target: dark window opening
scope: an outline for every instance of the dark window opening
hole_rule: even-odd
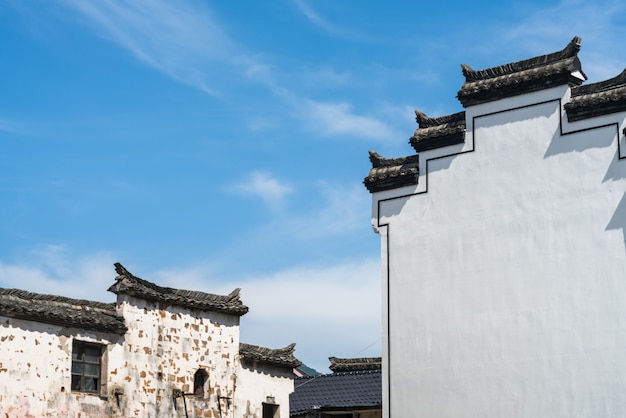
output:
[[[102,349],[101,345],[79,341],[73,341],[72,354],[71,381],[71,390],[81,392],[97,393],[100,391],[101,379]]]
[[[275,404],[265,403],[263,403],[262,418],[279,418],[279,405]]]
[[[204,396],[204,386],[208,379],[208,373],[203,369],[198,369],[194,375],[194,389],[193,393],[197,396]]]

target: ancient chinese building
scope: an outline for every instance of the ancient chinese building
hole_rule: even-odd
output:
[[[12,289],[0,289],[0,415],[10,417],[205,417],[284,418],[289,416],[288,396],[293,390],[292,368],[301,364],[294,356],[294,344],[282,349],[272,349],[241,343],[239,339],[240,318],[249,311],[240,299],[239,288],[227,296],[162,287],[133,275],[116,263],[117,278],[109,290],[117,295],[117,301],[110,304],[34,293]]]
[[[582,40],[574,38],[563,50],[483,70],[462,66],[465,80],[457,95],[465,111],[435,118],[416,111],[418,128],[409,140],[414,152],[399,158],[385,158],[371,151],[372,168],[364,181],[373,198],[372,224],[381,238],[384,298],[383,367],[384,413],[386,417],[618,417],[626,411],[626,238],[626,70],[612,79],[588,84],[578,54]]]

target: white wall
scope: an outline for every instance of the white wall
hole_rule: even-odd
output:
[[[618,161],[618,137],[625,126],[625,113],[568,124],[562,110],[570,89],[562,87],[468,108],[466,144],[421,153],[419,186],[373,194],[373,224],[381,231],[384,287],[389,286],[388,305],[385,299],[385,375],[392,380],[386,416],[462,417],[621,417],[626,409],[626,301],[626,161]],[[461,151],[466,153],[444,158],[432,158]],[[609,123],[605,128],[582,130]]]
[[[244,418],[262,418],[263,403],[271,399],[271,403],[279,406],[279,418],[289,418],[289,394],[294,391],[294,381],[292,369],[283,367],[275,367],[267,365],[259,364],[252,365],[245,361],[238,373],[236,382],[237,388],[237,397],[248,400],[244,410],[239,410],[236,416]]]
[[[262,365],[257,371],[242,368],[239,356],[239,316],[159,305],[124,295],[118,295],[118,310],[124,317],[128,330],[124,336],[85,331],[0,316],[0,415],[9,418],[40,417],[186,417],[260,417],[262,404],[271,395],[280,406],[281,418],[289,417],[289,395],[293,390],[293,376],[288,369],[276,369]],[[100,394],[88,394],[71,391],[71,356],[73,339],[104,344],[106,348],[103,371],[104,386]],[[194,374],[200,367],[207,371],[208,379],[202,396],[193,396]],[[174,389],[190,395],[174,398]]]
[[[118,346],[120,338],[115,335],[82,331],[71,328],[44,324],[0,316],[0,413],[3,417],[12,418],[37,417],[99,417],[118,416],[113,403],[96,395],[71,392],[71,356],[73,337],[85,341],[106,344],[113,348]]]

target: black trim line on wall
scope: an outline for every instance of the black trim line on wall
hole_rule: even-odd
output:
[[[390,247],[390,237],[391,231],[389,223],[381,224],[380,219],[381,202],[386,202],[398,199],[407,198],[427,193],[428,189],[429,162],[441,159],[474,152],[476,150],[475,133],[476,120],[482,118],[504,113],[542,105],[554,102],[558,103],[560,113],[563,108],[562,99],[558,98],[517,107],[501,110],[472,117],[472,144],[471,149],[432,158],[425,161],[425,186],[423,191],[378,200],[377,205],[377,228],[386,227],[386,231],[387,291],[387,353],[388,405],[387,407],[390,418],[392,417],[391,412],[392,387],[391,380],[391,314],[390,310],[391,300]],[[564,132],[563,127],[563,119],[568,116],[561,113],[559,117],[559,133],[561,137],[588,131],[614,126],[616,130],[617,140],[617,159],[620,160],[626,159],[626,156],[622,156],[619,126],[619,122],[614,122],[601,125]],[[626,137],[626,128],[624,128],[624,137]],[[579,121],[571,122],[567,123],[574,123]]]

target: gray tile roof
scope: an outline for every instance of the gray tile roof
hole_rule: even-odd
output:
[[[116,312],[115,303],[105,303],[79,299],[74,299],[58,296],[34,293],[16,289],[0,289],[0,315],[43,323],[89,330],[107,332],[123,335],[127,329],[123,317]]]
[[[563,50],[541,56],[482,70],[474,70],[463,64],[462,68],[466,81],[456,96],[465,107],[539,90],[564,84],[579,85],[587,78],[582,69],[580,61],[577,55],[581,44],[581,38],[575,36]],[[583,79],[575,74],[579,72]]]
[[[626,69],[616,77],[603,81],[586,85],[581,85],[587,78],[582,69],[578,54],[581,44],[580,37],[574,37],[564,49],[548,54],[483,70],[474,70],[466,65],[462,65],[464,75],[466,80],[457,96],[465,107],[566,84],[572,86],[570,99],[564,106],[569,122],[626,111]],[[417,184],[419,171],[419,152],[464,142],[466,128],[465,112],[434,118],[429,117],[417,110],[416,117],[419,127],[414,133],[409,142],[418,154],[397,158],[384,158],[375,152],[370,150],[370,159],[372,167],[364,181],[366,187],[371,193]]]
[[[409,142],[416,152],[434,149],[464,142],[466,125],[465,118],[465,112],[460,112],[450,115],[433,118],[429,117],[419,110],[415,110],[416,120],[419,126],[410,139]]]
[[[331,371],[336,372],[356,371],[365,370],[374,370],[381,369],[382,363],[382,357],[347,358],[328,357],[331,364],[329,367]]]
[[[380,369],[351,372],[342,372],[311,377],[296,378],[294,383],[295,389],[290,396],[290,416],[303,416],[309,410],[326,411],[340,411],[378,409],[382,408],[382,382]]]
[[[178,306],[206,311],[219,312],[241,316],[248,312],[248,307],[244,305],[240,299],[240,289],[236,289],[228,295],[217,295],[203,292],[178,289],[166,287],[162,287],[133,275],[119,263],[115,263],[116,271],[119,275],[115,278],[116,282],[108,290],[116,294],[125,294],[147,300],[163,302]]]
[[[607,80],[581,86],[577,86],[572,88],[570,101],[564,105],[567,112],[568,120],[572,121],[619,112],[626,111],[626,69],[617,76]]]
[[[418,166],[418,156],[414,155],[400,158],[385,158],[373,151],[369,151],[370,156],[370,160],[373,166],[368,175],[364,180],[364,185],[370,192],[374,192],[396,188],[404,186],[417,184],[419,171]]]
[[[240,355],[246,360],[255,361],[278,366],[291,368],[299,366],[302,364],[294,355],[295,348],[295,344],[293,343],[284,348],[274,349],[244,343],[240,343],[239,350]]]

